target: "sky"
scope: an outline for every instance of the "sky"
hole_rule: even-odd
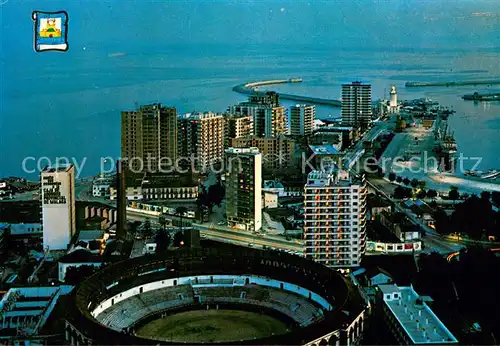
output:
[[[492,39],[499,37],[494,28],[498,28],[500,13],[497,0],[437,0],[427,1],[415,0],[399,1],[393,0],[371,1],[341,0],[315,1],[291,0],[287,1],[271,0],[221,0],[217,1],[199,0],[182,0],[158,1],[144,0],[70,1],[52,0],[43,2],[23,0],[9,0],[1,6],[2,47],[18,45],[20,41],[25,42],[32,29],[30,15],[32,10],[67,10],[70,15],[72,38],[79,45],[105,44],[125,47],[128,42],[141,42],[146,46],[152,44],[274,44],[278,43],[283,45],[300,44],[356,46],[362,45],[373,46],[432,47],[445,41],[452,47],[473,44],[477,35],[492,35]],[[496,16],[470,16],[474,12],[493,12]],[[442,25],[442,19],[454,18],[454,25]]]
[[[25,155],[65,155],[94,156],[103,155],[101,148],[110,149],[112,156],[119,152],[119,131],[117,116],[120,110],[134,106],[134,101],[149,102],[161,100],[184,111],[212,109],[221,110],[242,97],[230,91],[232,86],[247,80],[288,75],[314,78],[319,84],[316,89],[305,90],[306,94],[321,91],[323,96],[333,92],[332,84],[339,82],[336,78],[369,78],[375,76],[390,77],[394,70],[441,70],[450,66],[462,70],[486,70],[491,74],[497,73],[500,9],[497,0],[384,0],[378,1],[338,0],[221,0],[217,1],[199,0],[84,0],[0,0],[0,143],[0,147],[10,149],[0,151],[0,171],[16,171]],[[50,11],[66,10],[69,15],[69,52],[35,53],[33,47],[33,23],[31,17],[33,10]]]

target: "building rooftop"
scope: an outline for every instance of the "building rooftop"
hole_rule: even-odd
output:
[[[259,149],[255,147],[250,147],[252,148],[229,148],[225,150],[226,153],[235,154],[260,154]]]
[[[29,287],[11,288],[2,298],[0,302],[0,312],[4,320],[11,320],[20,322],[26,319],[26,321],[34,321],[35,323],[20,324],[17,328],[25,335],[36,335],[48,320],[60,296],[69,294],[74,286],[63,285],[61,286],[39,287]]]
[[[220,113],[216,113],[209,111],[207,112],[195,112],[183,114],[180,118],[182,120],[199,120],[216,117],[221,117],[224,115]]]
[[[367,195],[367,204],[368,206],[373,208],[376,207],[391,207],[391,203],[390,203],[386,200],[381,198],[375,194],[371,193]]]
[[[142,188],[154,188],[177,187],[194,187],[198,186],[198,181],[194,179],[193,175],[189,174],[147,174],[142,182]]]
[[[74,251],[73,251],[61,257],[58,262],[65,263],[85,263],[89,262],[96,263],[100,263],[104,261],[102,256],[97,255],[93,254],[89,251],[84,249],[79,249]]]
[[[334,145],[330,144],[326,144],[324,145],[311,145],[309,146],[312,152],[317,155],[342,155],[342,154]]]
[[[322,126],[317,129],[318,132],[327,131],[347,131],[345,132],[353,131],[354,128],[349,126],[340,126],[333,124],[327,124],[329,125]]]
[[[308,174],[307,179],[306,187],[314,187],[333,186],[348,187],[354,184],[358,183],[362,183],[362,179],[360,180],[356,178],[354,179],[348,172],[343,170],[339,170],[335,165],[330,166],[332,167],[328,167],[324,170],[316,170],[312,171]]]
[[[422,299],[414,290],[412,286],[399,287],[393,284],[391,285],[380,285],[378,286],[383,295],[384,302],[407,334],[414,344],[438,344],[457,343],[458,341]]]
[[[295,104],[297,105],[293,105],[290,107],[295,108],[311,107],[314,107],[314,105],[312,104]]]
[[[368,271],[373,270],[373,268],[379,268],[385,270],[395,281],[401,285],[410,285],[414,276],[416,275],[417,271],[415,260],[411,254],[401,255],[397,256],[397,261],[393,256],[381,255],[364,256],[360,265]]]
[[[42,172],[45,173],[64,172],[66,172],[72,169],[73,167],[73,165],[72,164],[64,163],[59,163],[54,166],[46,166],[43,170]]]
[[[29,201],[16,201],[15,203],[7,201],[0,201],[0,222],[11,223],[40,223],[41,217],[41,206],[40,201],[31,200]]]
[[[105,234],[105,231],[101,230],[81,230],[78,236],[78,241],[84,241],[86,242],[98,239],[103,239]]]
[[[284,187],[282,183],[278,181],[274,180],[265,180],[263,186],[264,188],[269,189],[283,189]]]

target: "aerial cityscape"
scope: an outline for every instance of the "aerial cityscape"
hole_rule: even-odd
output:
[[[498,44],[500,4],[489,0],[466,1],[368,0],[359,1],[231,0],[69,2],[58,0],[37,4],[24,0],[0,0],[1,36],[0,62],[0,223],[0,345],[349,345],[500,344],[500,188],[500,51]]]

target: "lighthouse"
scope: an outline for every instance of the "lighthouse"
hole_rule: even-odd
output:
[[[397,107],[397,93],[395,85],[392,85],[390,95],[390,107]]]
[[[388,110],[388,113],[399,113],[399,107],[397,101],[397,93],[395,85],[392,85],[390,93],[390,98]]]

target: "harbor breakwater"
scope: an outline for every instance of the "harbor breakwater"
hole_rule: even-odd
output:
[[[254,89],[262,86],[293,83],[299,83],[303,81],[299,77],[294,79],[273,80],[250,82],[244,84],[240,84],[233,87],[233,91],[243,94],[252,95],[256,94],[260,91]],[[283,93],[279,93],[281,99],[301,102],[327,105],[337,107],[341,107],[341,100],[328,99],[296,95]]]
[[[406,82],[404,87],[422,87],[443,86],[451,87],[456,86],[479,85],[495,85],[500,84],[500,79],[493,80],[479,80],[461,81],[439,82]]]

